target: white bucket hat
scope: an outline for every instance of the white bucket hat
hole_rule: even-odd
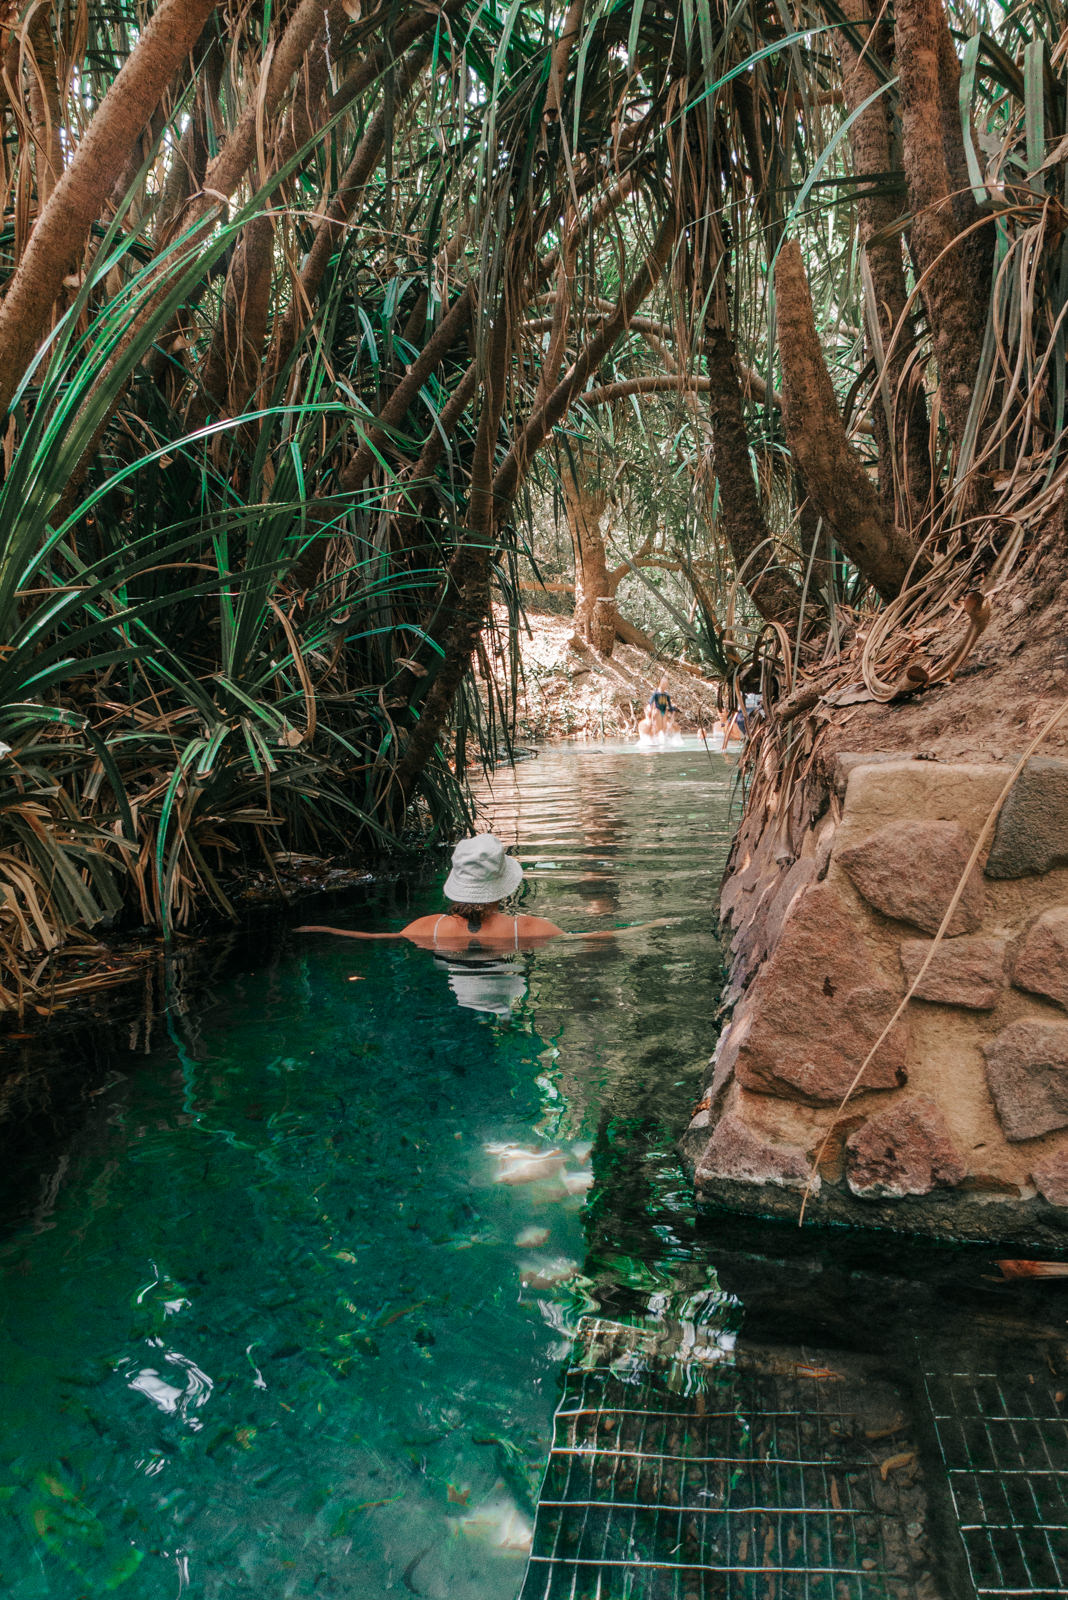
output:
[[[455,848],[450,871],[444,886],[444,895],[453,902],[460,904],[485,905],[505,899],[517,889],[524,876],[522,867],[516,859],[506,854],[502,842],[491,833],[459,841]]]

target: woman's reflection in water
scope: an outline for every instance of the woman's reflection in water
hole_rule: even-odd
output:
[[[587,849],[609,858],[608,862],[598,862],[596,870],[586,870],[576,885],[578,893],[584,896],[583,909],[590,916],[618,916],[621,902],[618,872],[611,866],[611,859],[619,853],[623,821],[616,800],[605,791],[603,781],[583,763],[577,771],[585,845]]]

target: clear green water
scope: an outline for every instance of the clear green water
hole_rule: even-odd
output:
[[[166,1043],[138,1056],[114,1041],[112,1078],[80,1131],[50,1158],[31,1212],[8,1219],[0,1238],[0,1591],[11,1600],[119,1594],[132,1600],[427,1594],[457,1600],[513,1600],[523,1577],[522,1530],[537,1491],[568,1334],[585,1308],[670,1287],[673,1272],[711,1277],[692,1257],[689,1194],[671,1149],[714,1041],[720,954],[714,933],[716,894],[728,841],[731,770],[721,756],[586,750],[545,753],[487,795],[487,820],[519,848],[530,879],[527,907],[573,929],[678,916],[676,925],[585,948],[549,946],[530,962],[527,990],[508,1021],[461,1007],[430,955],[407,947],[280,935],[199,1001],[194,1018],[172,1018]],[[382,928],[438,905],[443,869],[367,896],[329,919]],[[499,1145],[560,1151],[559,1169],[535,1183],[502,1184]]]
[[[628,1322],[702,1303],[722,1343],[773,1377],[772,1409],[793,1414],[802,1383],[891,1398],[906,1433],[873,1434],[875,1459],[916,1451],[923,1495],[903,1479],[902,1524],[922,1516],[928,1595],[972,1597],[928,1393],[952,1372],[976,1418],[939,1423],[967,1458],[993,1448],[983,1410],[1048,1420],[998,1436],[1012,1484],[1059,1484],[1065,1470],[1068,1284],[1002,1282],[990,1251],[696,1214],[673,1149],[715,1040],[721,957],[714,930],[717,890],[728,841],[732,771],[721,756],[587,748],[546,752],[485,794],[485,821],[518,847],[529,874],[527,906],[575,930],[674,916],[673,925],[590,946],[550,945],[531,960],[507,1019],[464,1007],[431,955],[400,944],[360,944],[287,932],[246,938],[187,1010],[110,1030],[101,1055],[54,1081],[97,1086],[44,1133],[30,1124],[0,1170],[0,1193],[23,1195],[0,1213],[0,1594],[7,1600],[279,1600],[423,1595],[424,1600],[516,1600],[570,1338],[585,1311]],[[439,905],[445,855],[314,919],[385,929]],[[1020,1537],[1042,1545],[1042,1562],[972,1552],[984,1585],[1042,1593],[1063,1528],[1043,1502]],[[514,1183],[517,1151],[556,1152],[534,1181]]]

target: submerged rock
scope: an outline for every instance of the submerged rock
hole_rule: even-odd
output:
[[[539,1290],[550,1289],[573,1278],[579,1270],[578,1263],[573,1260],[561,1257],[539,1261],[529,1261],[521,1264],[521,1282],[524,1288]]]
[[[488,1153],[497,1157],[497,1167],[494,1174],[494,1182],[509,1185],[520,1185],[557,1177],[563,1173],[565,1161],[560,1151],[554,1148],[539,1150],[511,1144],[490,1144],[485,1147]]]
[[[524,1554],[530,1551],[533,1527],[512,1500],[495,1492],[493,1497],[459,1519],[459,1528],[466,1537],[488,1544],[502,1551]]]

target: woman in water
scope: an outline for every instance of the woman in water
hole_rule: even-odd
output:
[[[526,915],[509,916],[502,912],[499,905],[517,890],[524,876],[521,864],[505,852],[502,842],[490,833],[460,841],[455,848],[450,872],[443,888],[449,903],[449,911],[416,919],[398,932],[373,933],[314,925],[299,926],[296,932],[333,934],[356,939],[407,939],[422,948],[443,951],[500,951],[528,949],[567,934],[546,918]],[[569,935],[574,938],[602,939],[635,929],[612,929]],[[664,926],[665,918],[636,927]]]
[[[650,697],[647,707],[647,715],[652,721],[654,735],[663,735],[666,731],[668,713],[675,711],[668,689],[668,679],[663,675],[657,688]]]

